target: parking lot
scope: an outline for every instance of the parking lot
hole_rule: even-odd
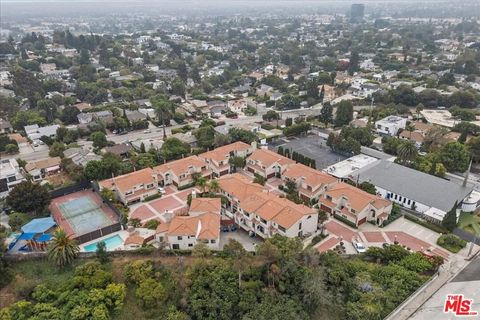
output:
[[[315,160],[317,169],[323,169],[338,162],[345,160],[347,158],[339,154],[335,153],[326,145],[326,141],[317,135],[308,135],[310,136],[303,137],[283,138],[276,141],[269,146],[270,149],[276,151],[279,145],[285,149],[288,148],[292,151],[295,151]]]

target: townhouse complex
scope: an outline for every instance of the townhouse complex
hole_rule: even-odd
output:
[[[157,240],[166,244],[173,249],[187,249],[202,241],[212,248],[218,248],[218,240],[221,220],[231,221],[250,234],[265,238],[278,234],[290,237],[305,237],[315,234],[319,228],[319,209],[333,215],[346,219],[356,227],[368,221],[380,226],[387,219],[392,209],[392,202],[377,195],[372,195],[353,186],[339,181],[336,177],[298,163],[293,160],[266,149],[257,149],[255,144],[251,145],[241,142],[236,142],[201,154],[169,162],[153,168],[148,168],[98,182],[101,188],[107,188],[114,191],[118,201],[126,205],[131,205],[159,192],[157,188],[172,185],[180,189],[193,186],[198,178],[218,179],[218,190],[213,191],[221,198],[200,198],[193,191],[190,208],[187,213],[168,215],[167,221],[159,225],[156,231]],[[261,176],[270,181],[276,180],[279,186],[293,181],[298,191],[300,203],[289,200],[281,189],[273,190],[252,181],[254,177],[253,173]],[[245,158],[246,167],[242,170],[235,172],[230,160],[233,156]]]

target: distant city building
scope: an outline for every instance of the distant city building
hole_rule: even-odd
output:
[[[363,19],[364,17],[365,5],[363,4],[352,4],[351,6],[351,10],[350,15],[351,21],[359,21]]]

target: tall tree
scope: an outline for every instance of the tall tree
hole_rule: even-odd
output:
[[[465,146],[458,142],[450,142],[443,147],[440,151],[440,159],[448,171],[453,171],[464,172],[467,170],[470,159],[470,154]]]
[[[454,230],[457,224],[457,209],[458,203],[456,202],[454,206],[444,217],[442,221],[442,226],[446,228],[447,230],[452,231]]]
[[[248,268],[251,264],[251,257],[244,248],[241,243],[234,239],[230,239],[228,243],[224,246],[223,251],[227,256],[231,259],[233,268],[237,271],[238,275],[238,287],[241,288],[242,279],[242,275]]]
[[[326,125],[324,126],[328,126],[328,124],[333,122],[333,108],[330,103],[326,102],[328,103],[323,104],[320,114],[320,121]]]
[[[155,111],[157,117],[160,121],[163,129],[163,137],[165,140],[166,136],[166,125],[170,123],[170,120],[172,115],[173,107],[173,103],[166,98],[165,96],[159,95],[150,99]]]
[[[10,192],[6,199],[6,204],[16,211],[26,213],[34,213],[38,215],[44,212],[50,203],[51,199],[46,187],[29,181],[25,181],[16,185]]]
[[[335,126],[339,126],[348,125],[353,119],[353,106],[351,101],[341,101],[337,106],[335,121]]]
[[[77,256],[79,251],[79,248],[74,239],[70,238],[63,229],[59,228],[54,232],[52,241],[48,248],[48,255],[49,259],[53,261],[56,265],[62,268],[72,263]]]
[[[404,141],[398,146],[397,151],[398,158],[403,162],[401,163],[406,164],[409,162],[413,161],[416,157],[418,153],[417,150],[415,143],[412,141]]]
[[[171,160],[178,159],[189,154],[190,152],[190,146],[180,141],[179,139],[170,137],[171,138],[167,138],[161,148],[161,154],[164,160]]]

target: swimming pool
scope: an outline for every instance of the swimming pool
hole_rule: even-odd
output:
[[[99,242],[105,242],[107,251],[112,251],[120,246],[124,243],[123,239],[117,234],[117,235],[99,241],[85,246],[84,249],[85,252],[94,252],[97,250],[97,246]]]

